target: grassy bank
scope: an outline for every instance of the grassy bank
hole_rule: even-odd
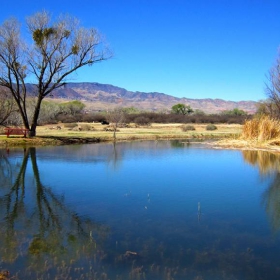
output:
[[[250,150],[268,150],[278,152],[280,152],[280,120],[272,118],[268,116],[260,116],[250,120],[246,121],[243,127],[239,139],[224,139],[218,142],[218,146],[225,148],[234,148]]]
[[[0,135],[0,145],[5,147],[6,146],[27,145],[31,146],[48,145],[57,145],[69,143],[77,143],[98,142],[113,141],[113,133],[111,130],[110,126],[105,126],[98,123],[79,123],[72,126],[68,124],[51,125],[39,126],[37,129],[37,137],[31,138],[27,138],[12,136],[8,138],[4,135]],[[182,124],[153,124],[149,126],[142,126],[138,127],[133,124],[126,127],[118,128],[117,135],[117,141],[144,140],[175,139],[206,139],[237,138],[240,134],[243,126],[234,124],[222,124],[216,125],[217,129],[215,130],[206,130],[207,124],[197,124],[193,125],[195,130],[183,131]]]

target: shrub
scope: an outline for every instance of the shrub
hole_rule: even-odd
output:
[[[263,116],[265,115],[261,116],[261,117],[246,121],[243,127],[242,136],[244,139],[251,140],[256,140],[261,142],[270,140],[275,139],[280,137],[280,121],[279,119],[275,119],[269,116]]]
[[[213,130],[217,130],[217,128],[214,124],[210,124],[206,126],[206,130],[213,131]]]
[[[95,130],[91,125],[87,124],[80,124],[79,126],[79,130],[84,131],[88,131]]]
[[[134,119],[135,124],[140,125],[150,125],[150,120],[148,118],[141,116],[138,117]]]
[[[100,122],[105,119],[106,119],[106,114],[104,113],[87,113],[89,114],[84,114],[82,120],[82,122]]]
[[[183,132],[190,131],[194,131],[195,129],[196,128],[192,125],[183,125],[182,127],[181,125],[181,129]]]

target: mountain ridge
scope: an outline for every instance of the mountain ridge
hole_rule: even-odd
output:
[[[249,113],[254,113],[256,110],[257,101],[231,101],[218,98],[215,99],[211,98],[198,99],[185,97],[180,98],[163,93],[155,92],[150,92],[130,91],[120,87],[108,84],[103,84],[95,82],[69,82],[61,88],[54,90],[48,99],[54,99],[62,101],[71,100],[80,100],[86,104],[88,110],[96,111],[113,109],[117,106],[128,107],[134,107],[141,110],[154,111],[169,111],[174,104],[182,103],[190,106],[194,109],[202,110],[206,113],[218,113],[227,110],[231,110],[235,108],[241,109]],[[35,92],[35,85],[31,84],[28,84],[28,92],[33,96]]]

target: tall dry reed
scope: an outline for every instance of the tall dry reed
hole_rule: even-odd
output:
[[[244,123],[242,134],[242,138],[246,140],[255,140],[259,142],[263,142],[275,139],[280,138],[280,120],[265,115],[260,117],[249,120]]]

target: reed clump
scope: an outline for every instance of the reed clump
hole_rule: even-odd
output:
[[[266,115],[264,115],[257,118],[252,119],[245,122],[243,127],[242,134],[242,138],[246,140],[254,140],[258,142],[264,142],[277,139],[280,139],[280,120],[271,117]]]

